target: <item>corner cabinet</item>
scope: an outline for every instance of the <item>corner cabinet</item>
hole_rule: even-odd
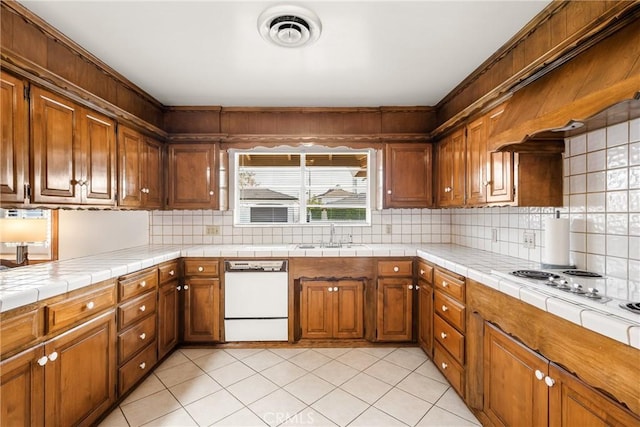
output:
[[[168,148],[168,207],[174,209],[217,209],[219,198],[217,184],[218,146],[214,144],[171,144]]]
[[[333,280],[300,279],[301,294],[301,339],[359,339],[364,337],[364,280],[341,279]]]
[[[432,143],[390,143],[385,146],[385,173],[384,208],[425,208],[433,206],[432,187],[432,170],[433,166]]]
[[[377,298],[376,337],[378,341],[411,341],[413,337],[413,305],[415,288],[413,282],[413,262],[410,260],[378,261]]]
[[[28,120],[28,106],[26,98],[26,82],[0,70],[0,127],[1,131],[0,156],[0,202],[4,205],[22,205],[25,201],[25,186],[27,185],[29,145]]]
[[[163,204],[163,163],[162,146],[160,142],[124,126],[119,126],[118,133],[118,160],[119,164],[118,187],[118,205],[122,207],[137,208],[161,208]]]

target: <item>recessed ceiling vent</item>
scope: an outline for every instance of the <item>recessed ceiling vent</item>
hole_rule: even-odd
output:
[[[267,9],[258,17],[258,29],[262,37],[266,40],[279,46],[293,48],[311,44],[319,38],[321,31],[321,24],[319,18],[311,11],[302,7],[290,5],[279,5]]]

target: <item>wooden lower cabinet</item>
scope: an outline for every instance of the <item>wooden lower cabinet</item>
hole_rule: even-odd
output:
[[[44,367],[38,364],[38,361],[45,357],[43,345],[36,346],[0,363],[0,418],[3,426],[44,426],[44,412],[43,408],[44,398]]]
[[[413,337],[412,330],[413,314],[413,279],[410,277],[388,277],[378,279],[377,286],[377,341],[411,341]]]
[[[485,323],[484,352],[484,405],[483,412],[494,426],[550,426],[554,427],[577,426],[627,426],[640,425],[640,418],[592,387],[581,381],[573,375],[504,333],[489,323]]]
[[[350,339],[364,338],[364,282],[360,280],[301,280],[301,326],[302,330],[301,337],[308,339],[327,339],[331,338]]]
[[[158,299],[157,314],[158,318],[157,335],[157,345],[158,361],[166,355],[177,345],[179,338],[180,297],[178,289],[179,285],[177,280],[173,280],[160,286],[158,292]]]
[[[418,343],[425,353],[430,357],[433,353],[433,289],[430,284],[422,280],[418,281]]]
[[[220,282],[218,278],[189,278],[185,280],[184,291],[185,298],[184,317],[184,342],[211,342],[220,340]]]

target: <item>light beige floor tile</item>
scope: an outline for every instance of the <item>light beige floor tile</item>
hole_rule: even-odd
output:
[[[137,427],[180,408],[181,406],[178,401],[174,398],[168,390],[164,390],[135,401],[129,404],[120,406],[131,427]]]
[[[170,392],[174,395],[183,406],[193,402],[208,395],[220,390],[222,388],[219,384],[206,374],[202,375],[176,385],[170,388]]]
[[[290,417],[296,414],[306,407],[307,405],[289,393],[282,389],[278,390],[249,405],[248,408],[256,414],[265,422],[269,425],[273,426],[281,424]]]
[[[263,351],[242,359],[242,362],[258,372],[273,366],[285,360],[284,359],[272,352],[265,350]]]
[[[412,373],[399,383],[396,387],[409,393],[421,399],[431,403],[437,402],[447,390],[449,386],[416,373]]]
[[[198,425],[191,417],[183,407],[179,409],[161,417],[143,425],[145,427],[197,427]]]
[[[238,400],[225,390],[221,390],[186,406],[185,408],[191,417],[201,426],[208,426],[222,419],[243,408],[244,405]]]
[[[127,404],[139,399],[150,395],[166,389],[164,385],[158,378],[155,374],[152,373],[136,388],[130,394],[121,404]]]
[[[440,399],[436,402],[436,406],[463,418],[474,423],[481,424],[478,420],[464,403],[460,397],[454,390],[453,388],[449,388]]]
[[[238,427],[250,427],[267,426],[267,424],[251,411],[246,407],[215,423],[211,426]]]
[[[374,407],[371,407],[362,414],[351,423],[350,422],[349,427],[404,427],[408,425],[400,421],[381,411]]]
[[[335,386],[313,374],[309,373],[295,381],[285,386],[284,389],[307,404],[311,404],[334,389]]]
[[[256,374],[235,383],[226,389],[245,405],[247,405],[271,393],[279,387],[261,375]]]
[[[428,359],[428,358],[424,351],[419,347],[399,347],[399,349],[415,356],[422,359],[423,361]]]
[[[435,406],[429,410],[429,412],[415,425],[419,427],[431,427],[435,426],[442,427],[457,427],[476,426],[476,424],[470,422],[458,416]]]
[[[377,379],[364,373],[360,373],[343,384],[342,384],[340,388],[348,392],[358,398],[370,404],[374,403],[378,399],[392,388],[393,386]]]
[[[291,417],[286,422],[281,425],[284,427],[305,427],[309,426],[316,427],[334,427],[337,425],[313,409],[308,407]]]
[[[433,363],[431,360],[427,360],[414,371],[415,372],[422,375],[440,382],[448,385],[448,382],[445,377],[444,377]]]
[[[385,395],[374,404],[375,407],[401,421],[410,425],[415,425],[433,405],[401,390],[394,388]]]
[[[301,353],[305,352],[308,348],[273,348],[268,350],[271,351],[271,352],[285,359],[288,359]]]
[[[203,356],[197,358],[192,361],[202,369],[207,372],[217,369],[235,362],[238,360],[223,350],[218,349],[210,353]]]
[[[378,361],[378,358],[372,355],[366,353],[358,349],[354,349],[334,359],[340,362],[352,367],[360,371],[364,370]]]
[[[170,387],[203,374],[205,372],[192,362],[190,361],[161,371],[154,372],[166,387]]]
[[[185,356],[179,349],[173,353],[163,361],[160,365],[155,368],[155,372],[159,372],[166,369],[171,368],[184,363],[189,362],[190,359]]]
[[[334,359],[352,350],[353,349],[349,347],[346,347],[342,348],[315,348],[314,350],[330,358]]]
[[[306,351],[290,358],[289,361],[308,371],[311,371],[325,364],[331,360],[330,358],[314,350],[310,349]]]
[[[345,426],[355,419],[369,407],[367,403],[339,389],[336,389],[330,393],[311,405],[312,408],[335,423],[341,426]]]
[[[391,385],[395,385],[411,373],[411,371],[381,359],[380,361],[367,368],[364,372]]]
[[[227,387],[232,384],[257,373],[247,366],[240,362],[235,362],[207,373],[223,387]]]
[[[376,357],[379,358],[383,358],[392,352],[396,350],[396,347],[362,347],[364,348],[360,348],[360,350],[366,353]]]
[[[253,355],[262,351],[264,351],[264,349],[258,348],[242,348],[238,349],[226,349],[224,350],[232,356],[239,360],[241,360],[245,358]]]
[[[261,374],[278,385],[283,386],[307,374],[307,371],[294,364],[287,361],[283,362],[262,371]]]
[[[116,407],[97,427],[130,427],[120,408]]]
[[[359,373],[359,371],[338,361],[331,361],[312,372],[323,379],[337,386],[342,384]]]
[[[420,366],[426,359],[426,357],[422,357],[403,350],[402,349],[398,349],[388,355],[383,359],[387,361],[410,370],[413,370]]]
[[[222,350],[207,348],[181,348],[179,351],[183,353],[185,356],[191,360],[194,360],[213,353],[222,351]]]

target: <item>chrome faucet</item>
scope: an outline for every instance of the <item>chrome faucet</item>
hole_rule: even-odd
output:
[[[330,246],[332,246],[334,245],[335,231],[335,225],[336,224],[332,223],[330,225],[330,238],[329,242]]]

